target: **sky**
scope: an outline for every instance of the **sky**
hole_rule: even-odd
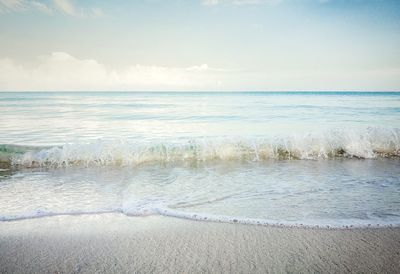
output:
[[[400,0],[136,0],[128,1],[84,0],[0,0],[0,91],[400,91]]]

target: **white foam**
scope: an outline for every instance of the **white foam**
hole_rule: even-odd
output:
[[[113,213],[117,213],[121,212],[121,211],[117,209],[115,210],[110,210],[88,211],[81,211],[77,210],[71,211],[51,211],[39,210],[30,212],[26,212],[17,214],[5,215],[0,215],[0,221],[6,222],[7,221],[18,221],[23,220],[40,218],[58,216],[67,216],[88,215],[102,214]]]
[[[218,215],[187,212],[176,210],[165,207],[158,207],[154,205],[143,210],[139,209],[137,210],[120,208],[95,211],[75,211],[57,212],[43,211],[39,210],[34,212],[29,212],[16,215],[0,215],[0,221],[6,222],[57,216],[76,216],[83,215],[116,214],[123,214],[130,217],[143,217],[151,215],[156,215],[198,221],[250,225],[254,225],[280,227],[314,228],[331,229],[375,228],[400,227],[400,218],[387,220],[388,221],[376,220],[348,219],[333,219],[294,221],[280,220],[273,220],[257,218],[233,217],[235,216]]]
[[[99,141],[87,144],[71,144],[33,151],[29,151],[21,155],[15,155],[12,159],[12,164],[30,167],[39,166],[50,166],[54,167],[67,166],[105,166],[109,165],[124,166],[135,166],[147,163],[194,163],[214,161],[235,161],[239,160],[254,161],[261,161],[273,159],[325,159],[341,157],[366,159],[371,158],[400,156],[400,130],[394,129],[379,129],[375,128],[362,131],[332,131],[322,134],[293,135],[288,137],[241,139],[226,139],[222,138],[212,139],[200,139],[177,142],[169,142],[156,144],[140,143],[129,141]]]

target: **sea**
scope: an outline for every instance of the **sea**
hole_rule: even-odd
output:
[[[400,93],[390,92],[0,92],[0,222],[65,215],[97,215],[107,213],[121,214],[129,218],[144,218],[151,215],[158,215],[202,221],[260,225],[339,228],[393,226],[400,226]]]

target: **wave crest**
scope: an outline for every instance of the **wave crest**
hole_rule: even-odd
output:
[[[310,134],[299,136],[268,138],[240,139],[203,139],[187,140],[182,143],[175,142],[154,144],[138,143],[127,141],[97,141],[92,143],[78,144],[68,144],[47,148],[30,148],[24,151],[8,145],[8,151],[1,146],[6,153],[10,154],[10,151],[18,151],[9,157],[11,165],[30,167],[97,166],[135,166],[148,163],[201,163],[215,161],[257,161],[295,159],[314,159],[355,158],[400,157],[400,129],[385,130],[379,129],[369,129],[363,132],[355,132],[333,131],[323,134]]]

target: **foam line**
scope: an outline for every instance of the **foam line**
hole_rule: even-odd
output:
[[[4,158],[6,154],[11,165],[27,167],[54,167],[77,166],[137,166],[143,164],[154,163],[158,164],[165,163],[179,164],[184,163],[203,163],[215,161],[258,161],[292,159],[307,160],[346,158],[366,159],[396,157],[400,157],[400,130],[396,129],[387,130],[379,129],[370,129],[362,132],[331,132],[323,134],[312,134],[278,138],[228,139],[224,138],[208,139],[199,139],[176,142],[157,143],[153,144],[145,143],[137,143],[129,141],[100,141],[82,144],[78,143],[48,148],[27,148],[1,145],[0,150],[0,158]]]

